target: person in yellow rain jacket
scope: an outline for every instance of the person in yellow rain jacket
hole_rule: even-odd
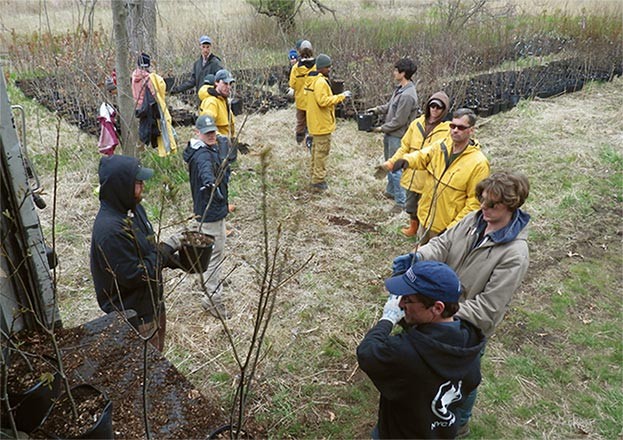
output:
[[[449,109],[449,98],[442,90],[433,94],[427,102],[424,114],[411,123],[401,140],[401,146],[388,161],[392,164],[406,155],[444,139],[450,134],[449,122],[444,121]],[[418,216],[418,204],[422,194],[427,173],[425,170],[415,170],[407,168],[400,178],[400,186],[406,190],[406,200],[405,209],[410,217],[410,225],[406,228],[401,229],[402,234],[410,238],[417,233],[419,225]]]
[[[450,128],[450,137],[425,148],[406,155],[391,165],[392,169],[404,169],[408,168],[426,170],[427,175],[418,209],[418,217],[420,224],[418,233],[421,238],[421,244],[451,228],[469,213],[481,208],[476,193],[476,186],[480,181],[489,176],[490,169],[488,160],[482,152],[479,143],[473,138],[476,116],[471,109],[461,108],[454,112]]]
[[[313,55],[311,43],[307,40],[302,40],[300,47],[300,58],[296,64],[294,64],[290,72],[289,83],[288,96],[294,96],[296,109],[296,126],[295,128],[296,142],[299,143],[303,142],[307,133],[306,114],[306,106],[304,90],[305,83],[309,73],[316,70],[315,61]]]
[[[149,73],[151,60],[148,54],[142,53],[138,59],[138,66],[132,73],[132,91],[135,104],[135,113],[139,120],[139,138],[145,144],[157,148],[159,157],[164,157],[177,151],[176,134],[171,123],[171,117],[165,100],[166,86],[164,79],[155,73]]]
[[[309,133],[312,137],[311,160],[311,190],[322,191],[329,189],[326,180],[326,165],[331,146],[331,135],[336,128],[335,105],[352,96],[349,90],[337,95],[333,95],[328,80],[332,64],[331,58],[325,54],[320,54],[316,59],[316,71],[309,73],[304,89],[306,105],[306,120]]]
[[[207,88],[207,97],[203,99],[199,111],[199,115],[209,115],[215,120],[218,131],[218,133],[231,139],[235,136],[234,115],[229,106],[228,99],[231,92],[231,85],[235,80],[229,71],[222,69],[215,74],[213,88]]]
[[[214,83],[215,75],[213,74],[207,74],[204,79],[204,83],[203,84],[199,89],[197,93],[199,100],[200,103],[209,96],[208,90],[211,88],[214,88]]]

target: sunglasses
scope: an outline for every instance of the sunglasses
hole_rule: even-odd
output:
[[[488,209],[493,209],[498,203],[502,203],[499,201],[494,201],[480,197],[479,196],[479,201],[482,206]]]
[[[434,109],[443,109],[444,107],[439,105],[435,103],[433,103],[429,105],[429,108]]]
[[[472,127],[470,126],[459,125],[451,123],[449,125],[450,129],[457,129],[461,131],[467,130],[468,129]]]

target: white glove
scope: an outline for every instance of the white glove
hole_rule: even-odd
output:
[[[293,97],[294,95],[294,89],[292,88],[288,88],[287,93],[286,93],[288,97]]]
[[[376,114],[377,112],[377,107],[371,107],[373,108],[369,108],[365,110],[365,113],[371,113]]]
[[[346,97],[347,99],[352,97],[352,92],[348,90],[346,91],[345,91],[341,94]]]
[[[388,299],[385,305],[383,310],[383,314],[380,320],[387,320],[391,322],[394,326],[405,316],[404,311],[399,307],[400,297],[395,295],[390,294]]]

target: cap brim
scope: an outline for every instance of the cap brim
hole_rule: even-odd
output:
[[[205,134],[210,132],[214,132],[217,131],[217,127],[215,126],[209,126],[199,130],[201,132],[199,133]]]
[[[153,176],[154,172],[154,170],[150,168],[139,166],[135,178],[135,180],[144,181],[149,179]]]
[[[399,275],[385,280],[385,285],[388,291],[393,294],[399,296],[409,295],[418,293],[414,291],[413,287],[406,283],[403,275]]]

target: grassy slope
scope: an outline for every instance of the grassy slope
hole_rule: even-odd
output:
[[[622,166],[620,121],[623,81],[593,85],[578,93],[544,101],[522,102],[513,111],[482,121],[477,134],[494,169],[513,168],[528,173],[533,191],[526,208],[533,216],[530,239],[532,262],[528,278],[491,343],[483,364],[484,378],[473,424],[474,435],[490,438],[573,437],[615,438],[621,434],[622,420],[621,369],[621,222]],[[280,294],[268,338],[269,354],[259,370],[252,407],[255,421],[275,437],[366,437],[374,421],[378,394],[357,367],[353,351],[367,329],[378,319],[384,299],[381,278],[388,276],[391,258],[410,249],[411,244],[396,233],[407,217],[388,214],[391,205],[381,196],[382,183],[371,178],[372,165],[381,153],[380,136],[358,132],[353,121],[339,122],[330,161],[329,193],[321,197],[306,192],[308,152],[293,144],[293,110],[250,116],[242,137],[258,151],[261,145],[272,148],[272,163],[269,170],[271,225],[283,223],[293,266],[313,253],[313,260]],[[97,181],[96,139],[61,124],[59,204],[56,227],[60,269],[61,308],[66,325],[74,325],[99,315],[87,269],[90,227],[98,205],[92,191]],[[174,271],[167,271],[168,342],[166,355],[206,394],[221,402],[227,401],[236,371],[219,323],[200,310],[195,281]],[[235,314],[229,324],[241,343],[249,334],[256,293],[252,265],[260,261],[258,155],[241,156],[232,184],[237,211],[229,220],[238,232],[228,242],[227,270],[236,266],[228,291],[228,304]],[[188,213],[191,207],[184,169],[179,156],[163,162],[147,154],[143,161],[159,168],[158,179],[149,183],[146,204],[155,222],[162,211],[162,234],[167,236]],[[27,105],[31,152],[48,193],[52,192],[54,117],[12,92],[12,100]],[[163,179],[175,190],[166,194],[165,210],[159,209]],[[51,209],[42,211],[44,226],[49,236]],[[177,132],[184,143],[192,133],[184,127]]]

